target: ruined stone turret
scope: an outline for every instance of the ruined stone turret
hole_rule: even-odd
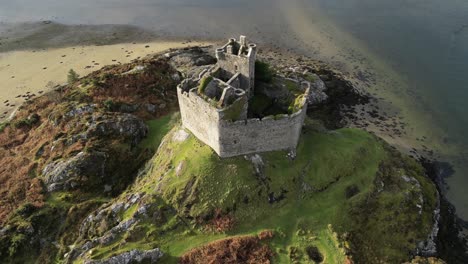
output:
[[[298,143],[302,127],[306,115],[309,87],[304,88],[304,95],[297,98],[294,102],[294,112],[287,114],[268,116],[261,119],[257,118],[248,118],[249,101],[254,96],[255,80],[255,67],[257,48],[256,44],[248,44],[245,36],[241,36],[239,40],[231,39],[223,47],[216,49],[217,64],[210,68],[203,71],[198,77],[184,80],[177,88],[182,124],[199,139],[209,146],[221,157],[229,157],[253,153],[278,150],[295,150]]]
[[[239,73],[239,88],[245,91],[249,98],[253,95],[255,76],[255,64],[257,52],[257,48],[256,44],[248,44],[245,36],[241,36],[239,41],[233,38],[230,39],[229,42],[222,47],[216,50],[216,57],[218,61],[218,66],[225,72],[223,78],[227,80]]]

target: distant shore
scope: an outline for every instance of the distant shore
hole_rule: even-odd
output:
[[[442,128],[434,126],[431,113],[422,111],[413,98],[404,80],[384,62],[358,42],[348,41],[351,37],[341,36],[345,33],[337,29],[327,31],[319,30],[308,22],[309,14],[298,6],[285,16],[291,19],[291,28],[303,33],[303,40],[295,41],[290,32],[287,44],[280,41],[273,42],[264,36],[249,32],[243,32],[261,45],[260,53],[271,48],[272,57],[297,59],[297,54],[304,54],[324,61],[344,74],[354,85],[371,94],[376,100],[365,106],[357,106],[349,111],[359,112],[359,119],[353,120],[356,127],[361,128],[374,133],[407,154],[418,156],[422,155],[428,158],[452,162],[457,173],[448,180],[451,189],[448,196],[450,201],[457,205],[458,212],[465,220],[468,213],[465,207],[463,187],[466,181],[462,176],[464,169],[454,162],[460,157],[460,149],[448,139]],[[2,83],[0,91],[0,122],[6,120],[23,101],[66,81],[67,72],[72,69],[82,76],[109,64],[123,63],[171,48],[209,44],[216,41],[169,37],[169,35],[157,35],[153,32],[135,26],[125,25],[63,25],[48,21],[43,21],[38,23],[6,24],[0,22],[0,79]],[[373,116],[379,118],[378,122],[369,122]],[[306,43],[313,45],[299,44]]]
[[[73,69],[82,77],[107,65],[124,63],[172,48],[179,48],[191,46],[213,44],[214,41],[198,41],[178,39],[167,39],[153,35],[145,31],[128,26],[66,26],[45,22],[37,24],[25,24],[12,27],[0,25],[0,33],[5,29],[7,33],[0,41],[0,80],[2,84],[0,91],[0,122],[8,119],[23,102],[48,91],[66,82],[68,70]],[[371,103],[348,110],[360,118],[348,120],[353,126],[373,132],[392,144],[417,157],[432,155],[430,148],[414,149],[418,142],[413,141],[411,145],[407,145],[410,137],[405,136],[407,128],[400,112],[395,110],[391,103],[385,105],[373,93]],[[277,65],[285,62],[283,58],[288,57],[291,64],[298,63],[302,58],[284,53],[281,57],[281,61],[276,61]],[[355,78],[364,83],[371,82],[366,75],[356,75]],[[275,51],[270,51],[269,55],[272,60],[279,59]],[[426,137],[421,137],[421,142],[426,141]]]
[[[9,33],[0,40],[0,79],[1,86],[0,93],[0,122],[7,120],[23,102],[50,90],[56,86],[66,82],[68,70],[72,69],[81,76],[88,74],[107,65],[128,63],[132,60],[173,48],[179,48],[198,45],[207,45],[211,42],[169,39],[158,39],[149,33],[128,27],[104,26],[101,31],[97,26],[70,27],[43,22],[38,24],[25,24],[8,27],[4,25],[0,29]],[[96,32],[87,34],[88,30],[96,30]],[[130,41],[131,36],[137,40]],[[15,45],[19,48],[14,49]]]

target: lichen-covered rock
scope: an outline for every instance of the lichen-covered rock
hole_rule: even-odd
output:
[[[103,137],[114,136],[119,137],[123,137],[131,142],[133,146],[137,145],[148,133],[148,128],[146,124],[140,119],[133,115],[127,114],[116,114],[91,124],[88,130],[88,134],[92,136]]]
[[[155,263],[163,256],[163,252],[158,248],[153,249],[145,251],[139,250],[132,250],[115,256],[105,260],[87,260],[83,262],[86,264],[119,264],[140,263],[144,261],[151,263]]]
[[[253,165],[255,172],[255,174],[261,178],[265,177],[264,176],[264,169],[265,165],[263,160],[261,156],[258,154],[253,154],[255,155],[247,156],[247,159],[251,161]]]
[[[208,69],[211,65],[216,63],[216,59],[210,55],[202,49],[195,47],[197,48],[186,49],[171,53],[166,54],[166,57],[170,58],[169,63],[178,71],[182,73],[187,77],[195,77],[199,75],[204,69]],[[172,78],[175,80],[175,76]],[[177,77],[180,78],[180,76]]]
[[[88,215],[81,225],[80,230],[80,236],[85,237],[98,235],[97,233],[96,226],[101,226],[103,221],[106,221],[106,226],[108,226],[108,230],[101,230],[104,231],[113,230],[113,232],[119,232],[127,229],[137,221],[134,218],[138,216],[138,210],[134,215],[132,222],[126,222],[118,223],[121,222],[120,215],[123,211],[128,210],[132,206],[140,202],[142,197],[141,193],[136,193],[128,196],[125,202],[119,202],[113,203],[102,208]]]
[[[324,92],[328,89],[327,88],[325,84],[321,79],[320,77],[315,74],[313,74],[309,73],[308,79],[311,85],[311,91],[309,95],[308,101],[309,105],[314,105],[319,104],[324,102],[328,99],[328,95]]]
[[[190,134],[183,129],[181,129],[177,131],[173,134],[172,140],[175,142],[183,142],[187,139],[189,138]]]
[[[96,104],[82,104],[84,105],[79,105],[74,107],[69,111],[65,114],[65,116],[70,117],[80,116],[85,114],[88,113],[93,113],[95,110],[97,106]]]
[[[71,251],[65,254],[69,262],[78,258],[84,258],[88,252],[96,247],[113,243],[119,238],[119,234],[128,233],[132,231],[140,222],[140,220],[147,220],[151,218],[156,218],[160,214],[157,205],[153,203],[144,203],[145,196],[139,193],[135,193],[127,196],[121,201],[106,205],[88,215],[83,222],[79,230],[79,239],[76,244],[81,246],[74,246]],[[122,218],[124,212],[130,209],[134,205],[138,205],[137,209],[131,214],[129,218]]]
[[[111,229],[111,233],[119,233],[128,231],[131,227],[137,223],[138,223],[138,220],[135,218],[129,218],[131,219],[122,222],[116,226]]]
[[[45,166],[42,172],[44,182],[49,192],[74,189],[81,185],[81,183],[92,177],[104,177],[106,168],[107,153],[99,152],[81,152],[69,159],[55,161]]]
[[[173,55],[170,59],[170,63],[173,67],[177,68],[181,67],[185,67],[202,66],[216,63],[216,59],[199,48],[191,48],[193,49],[188,49],[181,53]]]

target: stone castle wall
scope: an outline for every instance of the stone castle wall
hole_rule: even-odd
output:
[[[212,106],[202,98],[197,95],[195,91],[183,92],[179,86],[177,90],[179,104],[182,122],[184,126],[194,134],[200,140],[211,147],[218,154],[220,150],[219,145],[219,131],[218,126],[220,117],[216,108]]]
[[[248,119],[244,121],[229,122],[224,120],[220,122],[219,133],[220,137],[219,141],[220,143],[218,156],[223,157],[231,157],[239,155],[280,150],[295,150],[297,146],[306,114],[307,103],[302,109],[292,115],[283,115],[279,117],[266,117],[262,119]]]
[[[243,56],[239,56],[235,55],[225,54],[225,57],[218,60],[217,64],[223,69],[225,69],[230,72],[236,72],[236,66],[237,68],[237,72],[241,73],[240,74],[240,87],[248,87],[252,88],[254,80],[254,67],[251,66],[251,64],[256,62],[250,62],[251,58]],[[248,89],[247,93],[251,93]]]
[[[230,53],[234,51],[227,48],[231,45],[237,44],[235,43],[235,39],[231,39],[231,41],[221,48],[217,49],[216,53],[217,61],[217,65],[222,69],[227,72],[232,74],[236,73],[240,73],[240,84],[242,88],[246,91],[249,97],[253,95],[253,91],[255,80],[255,64],[257,52],[257,48],[255,44],[248,44],[247,49],[246,48],[247,53],[240,54],[234,53]],[[243,42],[246,42],[245,37]]]
[[[181,88],[178,88],[178,94],[182,120],[183,125],[192,132],[196,137],[209,146],[221,157],[230,157],[247,154],[279,150],[295,150],[297,146],[306,114],[307,110],[307,103],[304,103],[302,109],[291,115],[286,115],[266,117],[262,119],[247,119],[232,122],[224,119],[226,110],[218,109],[197,95],[195,91],[183,92]]]

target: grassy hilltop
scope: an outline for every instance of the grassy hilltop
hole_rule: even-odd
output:
[[[255,167],[251,161],[243,157],[221,159],[208,147],[191,135],[182,142],[173,142],[174,134],[182,128],[177,126],[167,135],[151,163],[151,169],[134,184],[123,196],[133,193],[145,193],[145,197],[154,197],[154,203],[172,208],[165,224],[158,226],[151,222],[143,222],[132,228],[140,234],[128,248],[159,246],[167,255],[162,259],[171,262],[192,248],[224,238],[242,235],[256,235],[266,230],[273,231],[273,238],[265,242],[272,248],[275,263],[310,262],[307,252],[316,247],[327,263],[344,263],[350,252],[358,263],[381,262],[402,262],[408,259],[416,241],[424,240],[432,227],[432,212],[436,205],[434,187],[424,175],[421,167],[415,162],[398,154],[373,136],[360,130],[346,129],[330,132],[316,130],[317,125],[309,122],[303,135],[295,159],[288,158],[286,152],[275,152],[262,154],[263,168]],[[115,248],[111,245],[92,252],[91,257],[103,258],[115,253]],[[405,181],[403,177],[414,177],[420,185]],[[418,213],[419,196],[424,196],[422,210]],[[132,215],[131,208],[123,214]]]
[[[418,243],[426,241],[433,227],[433,213],[437,206],[437,191],[416,161],[397,152],[377,137],[358,129],[327,130],[313,117],[307,119],[295,158],[282,151],[223,159],[181,127],[176,110],[175,86],[179,77],[166,58],[161,56],[156,59],[135,62],[127,65],[109,67],[80,79],[59,91],[40,98],[25,105],[11,122],[0,127],[0,154],[5,166],[0,174],[3,185],[2,194],[11,193],[0,201],[0,258],[7,263],[96,263],[134,250],[150,254],[161,263],[196,263],[222,260],[226,263],[315,263],[401,263],[413,259]],[[97,163],[105,165],[97,170],[93,169]]]

